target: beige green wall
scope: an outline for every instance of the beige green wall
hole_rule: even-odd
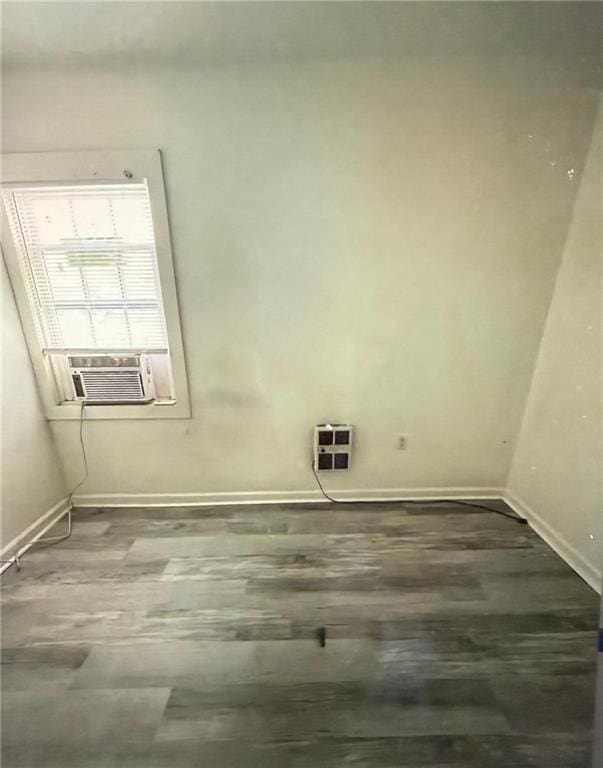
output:
[[[578,193],[536,365],[520,433],[507,484],[510,499],[526,512],[539,532],[547,539],[597,588],[601,586],[603,494],[602,354],[603,350],[602,295],[603,263],[602,214],[603,210],[601,145],[603,121],[600,117],[595,128],[592,144]]]
[[[68,493],[64,475],[52,432],[43,411],[7,273],[2,261],[2,449],[1,495],[2,505],[0,549],[4,547],[63,499]]]
[[[327,480],[332,488],[399,489],[405,492],[497,494],[505,483],[591,133],[595,104],[588,67],[569,55],[470,51],[440,58],[436,53],[383,60],[287,61],[221,65],[10,68],[4,74],[4,151],[26,151],[158,147],[162,149],[193,415],[191,420],[87,423],[91,477],[78,494],[91,500],[107,494],[121,500],[178,500],[178,494],[315,490],[309,458],[311,426],[324,420],[352,421],[358,429],[353,471]],[[79,480],[79,446],[75,422],[52,422],[70,484]],[[397,434],[408,434],[408,450],[397,451]]]

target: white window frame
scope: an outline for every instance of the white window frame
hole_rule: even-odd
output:
[[[142,404],[104,405],[86,404],[86,420],[190,418],[191,414],[175,278],[173,263],[160,150],[96,151],[20,153],[2,154],[1,176],[3,184],[112,182],[131,181],[146,181],[149,191],[156,245],[157,263],[162,294],[175,396],[173,401]],[[61,402],[47,356],[42,351],[20,263],[20,258],[13,239],[5,208],[2,204],[2,249],[16,300],[26,340],[48,418],[52,420],[79,420],[81,413],[81,401]]]

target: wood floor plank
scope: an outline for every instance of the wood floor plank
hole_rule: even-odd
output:
[[[77,510],[71,539],[52,547],[32,549],[18,573],[12,569],[2,579],[3,768],[342,768],[590,768],[599,598],[530,530],[493,513],[453,505],[353,505],[345,508],[316,503],[173,508]],[[326,632],[326,647],[318,643],[318,627]]]

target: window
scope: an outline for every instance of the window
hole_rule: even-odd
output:
[[[154,349],[167,352],[167,337],[156,263],[155,245],[148,191],[145,184],[99,185],[18,188],[4,193],[12,231],[19,253],[41,345],[45,351],[79,350],[124,351]]]
[[[185,400],[186,388],[177,379],[183,368],[177,312],[166,318],[166,307],[177,308],[170,258],[162,279],[159,253],[166,253],[166,243],[157,242],[157,230],[167,236],[167,226],[157,227],[152,202],[152,175],[123,169],[101,174],[98,170],[71,182],[72,173],[51,182],[45,167],[34,182],[36,169],[29,170],[17,181],[14,166],[31,164],[35,158],[50,157],[51,165],[74,156],[61,154],[53,155],[4,155],[4,165],[9,164],[9,178],[4,180],[3,195],[14,262],[10,278],[17,277],[28,307],[19,306],[22,316],[27,315],[36,336],[32,342],[53,392],[53,411],[62,407],[61,418],[66,416],[65,406],[82,403],[97,407],[98,417],[141,416],[145,406],[178,405],[181,393]],[[148,154],[144,152],[139,165],[149,164]],[[171,294],[171,302],[165,302],[165,293]]]

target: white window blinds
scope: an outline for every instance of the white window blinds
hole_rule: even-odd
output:
[[[72,186],[39,186],[5,191],[4,198],[43,349],[48,351],[73,350],[167,350],[167,338],[158,273],[152,217],[148,189],[145,183],[125,183]]]

